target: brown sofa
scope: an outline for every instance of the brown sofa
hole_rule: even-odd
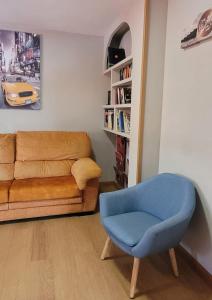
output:
[[[91,145],[90,140],[87,134],[83,132],[38,132],[17,132],[17,134],[0,134],[0,221],[52,215],[66,214],[74,212],[87,212],[95,210],[98,193],[98,179],[101,174],[101,168],[90,158],[91,152]]]

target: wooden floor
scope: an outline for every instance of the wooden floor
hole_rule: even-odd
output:
[[[68,217],[7,224],[0,225],[0,300],[101,300],[123,300],[128,299],[132,262],[132,258],[124,255],[113,246],[110,250],[111,255],[117,258],[101,261],[100,256],[106,236],[99,220],[99,214],[87,216]],[[203,281],[182,259],[178,258],[180,275],[179,279],[173,277],[167,253],[161,256],[156,256],[142,260],[137,292],[137,299],[148,300],[207,300],[212,299],[212,291]]]

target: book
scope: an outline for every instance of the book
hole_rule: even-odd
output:
[[[106,110],[104,113],[104,127],[107,128],[108,126],[108,113]]]
[[[113,130],[114,125],[113,127],[114,124],[113,121],[114,121],[114,117],[113,119],[114,114],[113,110],[111,111],[109,111],[108,114],[108,129]]]
[[[124,120],[123,111],[119,111],[119,122],[120,130],[121,132],[125,132],[124,124]]]
[[[129,171],[129,140],[126,140],[126,148],[125,163],[125,174],[128,175]]]
[[[116,163],[114,167],[116,177],[116,181],[121,185],[119,186],[127,187],[128,183],[128,179],[129,159],[129,142],[126,138],[118,136],[116,138],[116,153],[115,151],[116,159]]]
[[[132,64],[130,64],[125,67],[121,69],[120,69],[119,73],[120,77],[120,80],[123,80],[127,78],[130,78],[132,74]]]
[[[120,131],[119,117],[119,112],[117,109],[115,117],[116,126],[116,130],[119,131]]]
[[[116,104],[130,104],[131,102],[131,87],[118,87],[116,90]]]
[[[130,104],[131,102],[131,87],[127,87],[125,88],[124,89],[124,101],[126,104]]]
[[[129,133],[130,133],[130,117],[131,115],[130,110],[123,109],[125,110],[116,110],[115,115],[115,119],[114,121],[116,130],[120,132]]]
[[[111,105],[111,91],[109,89],[108,94],[108,105]]]
[[[116,152],[117,152],[121,153],[124,157],[125,156],[126,142],[126,138],[124,138],[120,136],[116,136]]]
[[[116,104],[120,104],[120,90],[118,87],[116,90]]]
[[[114,111],[112,110],[107,109],[109,110],[105,110],[104,117],[104,127],[109,129],[112,130],[113,130],[114,126]]]
[[[123,112],[124,124],[124,132],[126,133],[130,133],[130,111],[125,111]]]

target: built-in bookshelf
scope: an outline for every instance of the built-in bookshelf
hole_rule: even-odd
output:
[[[122,136],[126,137],[130,139],[130,128],[131,110],[132,76],[132,56],[129,56],[117,64],[111,67],[104,72],[104,76],[105,75],[110,77],[110,90],[108,91],[108,95],[107,104],[103,105],[104,113],[104,130]]]
[[[120,176],[121,185],[126,187],[128,181],[129,159],[130,136],[131,110],[132,80],[133,60],[131,55],[115,65],[104,71],[104,75],[108,77],[109,82],[109,86],[107,98],[106,102],[103,106],[104,116],[104,125],[103,129],[108,132],[116,136],[116,148],[115,152],[116,160],[116,164],[114,168],[116,175],[116,179]],[[120,151],[117,150],[117,148],[121,149],[123,155],[120,155]],[[124,162],[122,166],[121,161]],[[122,145],[121,147],[118,145]]]

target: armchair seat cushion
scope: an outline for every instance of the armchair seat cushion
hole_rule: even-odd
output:
[[[103,223],[105,227],[111,234],[113,236],[121,242],[128,246],[132,247],[136,245],[142,238],[147,230],[154,225],[158,224],[158,223],[162,222],[160,219],[148,213],[136,211],[137,212],[132,212],[106,217],[103,219]]]

